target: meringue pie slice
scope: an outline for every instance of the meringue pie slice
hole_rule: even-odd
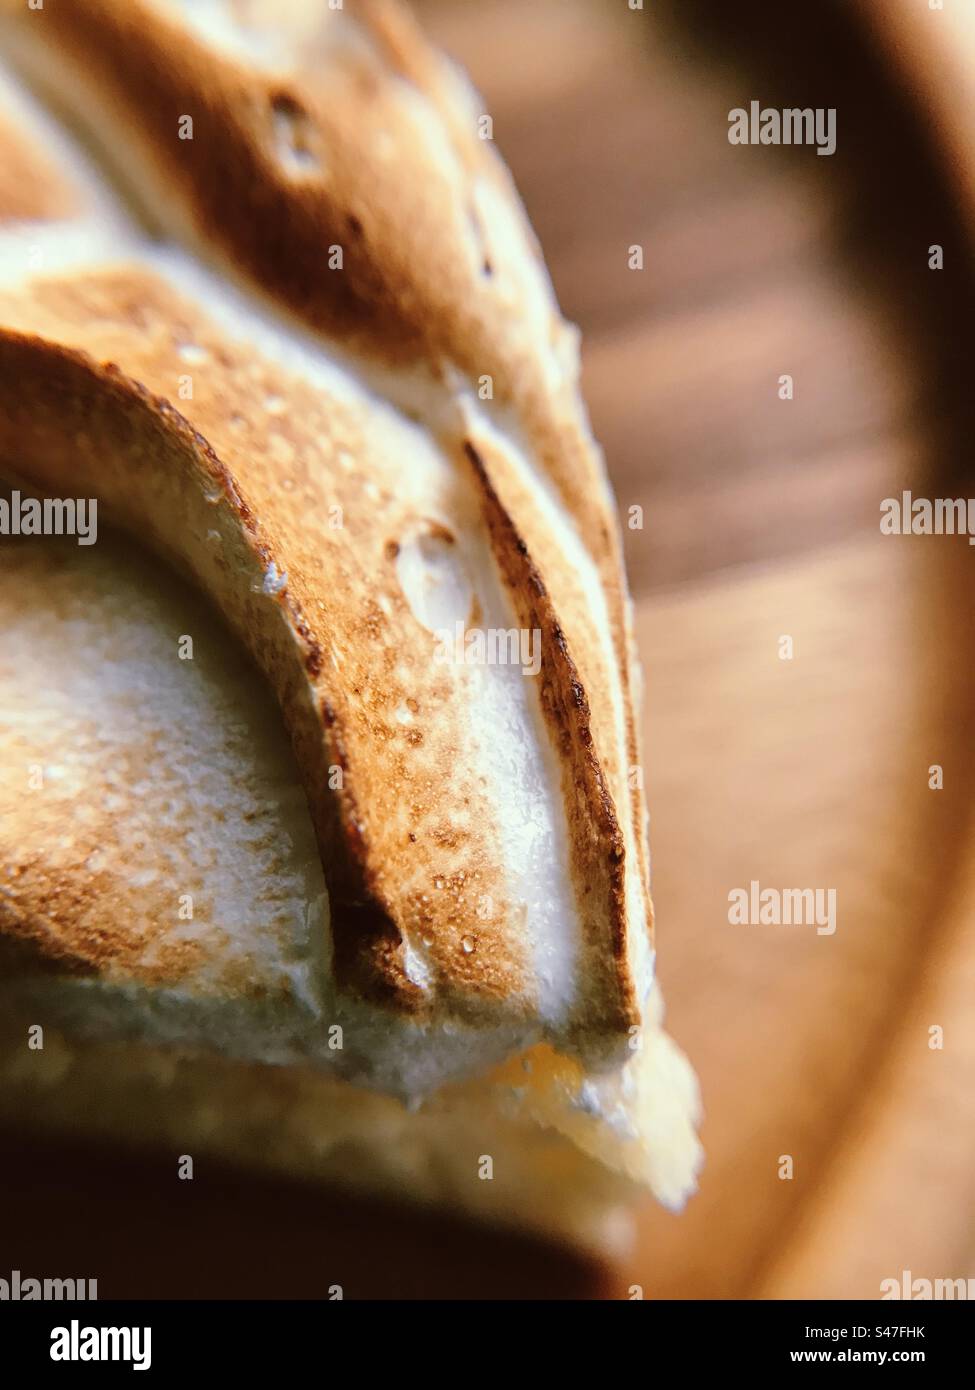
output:
[[[97,1],[48,8],[39,23],[2,1],[0,38],[19,75],[0,84],[0,137],[10,161],[44,169],[29,197],[0,182],[0,473],[21,495],[97,502],[98,543],[80,547],[69,536],[0,537],[0,742],[0,1116],[40,1127],[198,1147],[240,1160],[604,1243],[642,1185],[674,1207],[691,1191],[700,1156],[694,1074],[659,1025],[636,714],[638,680],[611,493],[578,396],[575,336],[562,320],[507,172],[477,134],[476,103],[394,4],[324,12],[320,25],[264,5],[218,8],[227,23],[200,25],[187,5]],[[71,133],[60,132],[16,84],[27,79]],[[28,1029],[45,1027],[45,1049],[28,1049]]]

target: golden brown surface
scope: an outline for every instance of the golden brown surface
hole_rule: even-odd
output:
[[[538,474],[549,477],[598,567],[606,597],[608,620],[593,625],[572,565],[544,566],[547,586],[584,689],[593,693],[587,717],[609,789],[592,808],[594,815],[629,821],[630,863],[641,876],[645,916],[652,917],[642,851],[643,792],[628,782],[628,768],[639,761],[631,704],[632,677],[617,527],[576,394],[575,339],[546,298],[534,235],[509,201],[509,178],[489,139],[480,138],[478,108],[434,54],[402,6],[375,0],[346,12],[318,9],[313,20],[259,5],[237,10],[241,30],[258,42],[263,23],[279,30],[291,75],[287,82],[196,43],[193,30],[149,3],[111,0],[53,8],[40,27],[7,0],[7,43],[39,84],[91,131],[144,214],[346,349],[419,374],[419,384],[489,381],[497,411],[510,407]],[[496,492],[532,552],[544,543],[546,527],[503,456],[476,438]],[[583,931],[603,949],[626,934],[620,906],[609,883]],[[635,1015],[628,984],[607,980],[603,1008],[625,1028]],[[620,757],[612,700],[604,698],[611,682],[623,688],[624,756]],[[580,890],[591,875],[591,854],[576,836],[575,879]],[[344,252],[341,273],[332,273],[326,261],[335,247]],[[193,139],[176,138],[185,115],[194,118]],[[397,398],[411,400],[414,381],[396,386]]]
[[[649,931],[642,788],[629,782],[637,756],[618,539],[601,473],[576,396],[571,337],[548,298],[531,235],[510,199],[507,175],[423,41],[393,6],[366,7],[363,23],[329,11],[323,32],[331,86],[315,64],[298,76],[307,144],[319,137],[331,154],[328,168],[281,169],[273,118],[284,100],[258,68],[213,55],[149,8],[96,3],[52,9],[39,27],[11,8],[8,42],[43,89],[57,71],[57,98],[137,180],[137,196],[166,228],[335,340],[340,350],[418,370],[393,384],[358,364],[367,383],[415,402],[401,419],[424,417],[433,442],[462,468],[475,456],[495,520],[488,530],[515,601],[525,555],[547,606],[540,706],[559,763],[584,961],[562,1039],[594,1056],[621,1055],[639,1011],[626,942]],[[532,1023],[539,1005],[518,932],[521,918],[500,880],[497,817],[465,768],[465,669],[430,666],[431,635],[420,630],[394,577],[399,545],[429,530],[438,499],[417,493],[407,505],[398,484],[405,433],[368,436],[369,396],[350,409],[330,391],[298,385],[207,333],[204,307],[169,295],[150,274],[124,271],[43,277],[4,299],[8,395],[3,454],[19,478],[57,493],[84,484],[123,523],[178,560],[216,600],[274,684],[296,749],[332,887],[336,969],[344,987],[409,1012],[444,1008],[469,1021]],[[545,506],[560,506],[591,548],[587,561],[602,582],[599,611]],[[470,263],[470,207],[482,199],[503,236],[486,267]],[[430,942],[435,988],[423,998],[405,968],[406,943]],[[201,367],[185,424],[169,404],[187,360]],[[494,382],[493,422],[466,403],[476,377]],[[28,343],[27,334],[89,354],[91,366]],[[177,139],[181,110],[188,102],[198,119],[192,140]],[[473,904],[493,904],[468,951]],[[225,515],[224,551],[207,544],[207,531]],[[322,265],[340,235],[341,274]],[[260,594],[265,578],[287,576],[280,593]],[[379,140],[383,102],[392,152]],[[624,872],[640,880],[628,903]],[[335,506],[344,520],[334,528],[323,520]],[[412,198],[432,212],[410,215]],[[562,504],[544,501],[551,483]],[[288,93],[290,120],[301,103]]]
[[[433,938],[448,987],[455,984],[459,1006],[530,1007],[525,969],[500,878],[493,813],[484,793],[455,766],[466,736],[458,719],[465,668],[430,664],[428,635],[415,624],[397,580],[388,546],[425,525],[411,494],[395,487],[399,464],[372,444],[361,411],[330,403],[205,329],[199,309],[179,302],[151,277],[132,272],[42,290],[41,298],[0,296],[4,395],[0,451],[28,481],[55,495],[91,495],[184,566],[221,607],[278,692],[306,780],[329,875],[340,978],[367,993],[385,990],[411,1009],[426,1002],[398,966],[395,920]],[[83,346],[98,359],[123,361],[136,378],[161,391],[171,372],[181,334],[212,362],[197,378],[191,425],[124,375],[15,337],[12,331],[27,325],[51,342]],[[478,952],[467,958],[460,945],[469,928],[466,895],[488,894],[498,910],[481,928]],[[293,487],[281,488],[280,448],[289,450]],[[280,593],[264,591],[270,566],[288,582]],[[334,765],[345,772],[340,796],[327,793]],[[411,699],[418,709],[406,726],[394,716]],[[459,894],[433,893],[435,878],[457,885]],[[267,414],[263,401],[287,402],[281,416]],[[333,506],[342,507],[343,526],[327,525]],[[357,460],[353,471],[337,462],[344,452]],[[71,931],[69,904],[65,900],[63,929]],[[342,824],[336,824],[335,799],[343,803]]]
[[[41,150],[27,145],[16,124],[0,114],[0,146],[5,154],[0,168],[0,225],[25,221],[56,219],[69,216],[78,210],[75,201]]]
[[[3,844],[0,889],[4,985],[36,976],[40,967],[123,984],[138,979],[151,989],[183,986],[218,1007],[221,999],[276,1000],[291,993],[287,970],[304,938],[296,930],[323,890],[314,836],[274,697],[230,634],[167,566],[147,567],[144,551],[104,535],[82,552],[72,539],[5,538],[0,548],[0,740],[0,824]],[[191,632],[192,661],[172,657]]]

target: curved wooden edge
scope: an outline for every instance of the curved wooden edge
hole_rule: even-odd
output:
[[[874,1298],[902,1296],[906,1281],[975,1278],[975,1172],[972,1161],[972,1139],[975,1131],[975,1031],[971,1026],[971,1001],[975,994],[975,850],[968,857],[957,894],[916,995],[903,1016],[881,1077],[867,1098],[859,1125],[849,1134],[836,1162],[833,1179],[805,1209],[793,1238],[753,1292],[758,1298]]]
[[[975,126],[975,6],[967,0],[945,0],[943,9],[932,9],[927,0],[864,0],[861,15],[898,71],[911,99],[918,105],[936,133],[951,179],[961,197],[966,215],[975,228],[975,143],[971,137]]]

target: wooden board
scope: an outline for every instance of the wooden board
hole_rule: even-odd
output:
[[[800,561],[702,583],[642,605],[639,629],[645,652],[654,654],[647,736],[661,967],[674,1032],[695,1058],[705,1091],[708,1164],[699,1194],[679,1220],[648,1207],[638,1257],[618,1275],[619,1286],[640,1281],[659,1296],[741,1296],[756,1292],[876,1298],[882,1279],[907,1268],[929,1276],[969,1274],[972,1254],[971,1093],[973,1030],[957,994],[975,951],[956,898],[965,857],[971,763],[971,682],[967,663],[945,658],[970,640],[970,553],[964,540],[950,552],[925,538],[883,537],[872,531]],[[727,894],[756,880],[764,887],[832,888],[836,893],[836,932],[829,936],[807,926],[731,926]],[[947,1030],[944,1051],[928,1048],[931,1025]],[[779,639],[787,633],[796,645],[792,661],[779,660]],[[944,767],[944,790],[929,788],[931,765]],[[781,1156],[792,1156],[794,1178],[780,1178]]]

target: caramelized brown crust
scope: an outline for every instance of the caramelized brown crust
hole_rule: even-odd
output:
[[[418,627],[396,582],[385,543],[424,522],[379,482],[377,497],[362,495],[369,476],[382,479],[384,466],[365,467],[369,449],[353,411],[343,419],[334,401],[327,420],[312,392],[264,365],[245,367],[240,351],[205,333],[196,312],[194,342],[214,359],[206,373],[198,372],[194,417],[227,437],[215,417],[238,419],[239,444],[227,444],[233,470],[177,411],[111,365],[100,368],[82,354],[7,330],[0,335],[0,455],[31,483],[55,495],[94,495],[129,529],[178,562],[219,605],[275,686],[303,771],[326,865],[340,983],[412,1011],[425,1003],[399,961],[402,933],[427,936],[460,1013],[530,1010],[532,1003],[519,944],[511,931],[491,806],[464,770],[463,668],[430,666],[431,636]],[[114,278],[111,295],[136,322],[115,325],[116,339],[131,332],[127,361],[153,380],[152,346],[164,324],[185,322],[187,307],[165,303],[166,289],[148,277]],[[34,313],[61,342],[78,335],[78,323],[49,316],[55,302],[91,313],[83,335],[95,341],[94,322],[105,321],[107,281],[93,278],[82,285],[45,289],[49,314]],[[476,956],[462,950],[473,893],[491,895],[497,911],[480,929]],[[295,447],[295,487],[283,489],[271,435]],[[287,402],[287,410],[267,421],[259,404],[270,396]],[[361,466],[348,472],[333,460],[351,446]],[[268,573],[287,577],[280,593],[263,592]],[[408,726],[394,717],[409,699],[418,711]],[[0,297],[5,322],[19,317],[12,298]],[[329,508],[342,507],[343,526],[328,527]]]
[[[583,958],[579,965],[600,1012],[597,1020],[588,1001],[570,1027],[581,1036],[591,1029],[612,1038],[639,1022],[640,1016],[626,957],[625,845],[604,773],[594,749],[590,706],[544,582],[527,547],[494,490],[483,460],[469,440],[464,448],[480,488],[491,541],[523,626],[541,631],[540,697],[543,713],[558,750],[576,883],[576,899],[582,923]]]
[[[494,401],[511,408],[539,474],[548,477],[597,565],[603,585],[625,713],[628,766],[638,762],[625,592],[616,519],[598,454],[579,403],[573,338],[557,311],[535,239],[483,120],[489,113],[420,33],[405,7],[390,0],[366,0],[302,20],[263,0],[236,7],[242,40],[273,30],[282,47],[271,70],[204,43],[179,15],[143,0],[91,0],[47,5],[42,25],[26,18],[17,0],[5,0],[13,24],[9,36],[36,74],[91,130],[153,222],[166,226],[319,333],[376,362],[421,368],[438,379],[458,370],[469,383],[489,378]],[[649,919],[642,794],[627,783],[610,778],[619,808],[627,802]],[[565,615],[564,627],[584,680],[597,689],[602,673],[586,671],[585,641]],[[596,735],[604,758],[612,741],[597,714]],[[179,139],[180,121],[193,117],[193,139]],[[341,270],[328,264],[335,247],[343,253]]]
[[[72,191],[46,157],[43,150],[24,141],[19,131],[14,132],[5,116],[0,113],[0,150],[4,151],[0,165],[0,228],[16,223],[37,222],[66,218],[80,211],[78,202]]]
[[[544,268],[504,167],[478,133],[478,108],[398,5],[375,2],[322,13],[322,31],[296,33],[288,64],[270,70],[215,49],[146,0],[48,0],[41,18],[0,0],[16,53],[90,131],[148,216],[362,364],[365,374],[383,369],[400,406],[417,371],[446,399],[489,379],[492,421],[509,420],[518,458],[474,425],[431,424],[447,452],[461,458],[465,438],[497,561],[522,622],[545,633],[542,708],[559,759],[583,947],[570,1030],[585,1051],[604,1052],[639,1017],[626,939],[651,928],[641,792],[628,783],[637,755],[625,593],[611,499],[578,397],[571,336],[548,293]],[[21,294],[1,295],[0,459],[51,492],[95,492],[125,525],[177,560],[216,601],[273,681],[303,769],[332,895],[335,966],[344,987],[411,1012],[432,1007],[406,972],[404,941],[430,942],[437,982],[433,1004],[471,1019],[532,1016],[537,1000],[499,867],[497,827],[483,792],[464,781],[463,670],[430,667],[428,634],[418,633],[393,574],[390,545],[432,519],[398,497],[395,466],[376,455],[368,419],[233,344],[158,278],[136,268],[37,281]],[[589,557],[606,609],[597,613],[538,492],[544,490]],[[194,372],[194,398],[173,411],[184,343],[206,353],[206,369]],[[485,897],[496,906],[474,953],[463,949],[474,902]],[[638,875],[644,911],[635,922],[625,894],[626,873]],[[321,518],[337,500],[346,523],[334,531]],[[422,711],[407,727],[395,715],[410,700]],[[278,594],[261,593],[267,574],[288,578]],[[219,563],[205,539],[216,523],[222,538]],[[193,117],[193,139],[179,139],[183,117]],[[261,401],[282,402],[271,419]]]

